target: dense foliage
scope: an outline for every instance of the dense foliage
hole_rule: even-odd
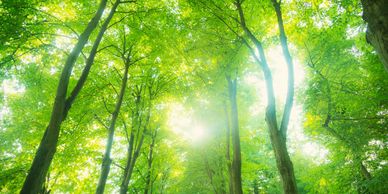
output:
[[[385,193],[388,189],[388,127],[388,74],[375,50],[366,39],[367,24],[362,19],[362,3],[356,0],[277,1],[273,0],[162,0],[106,1],[106,8],[102,6],[104,0],[81,1],[67,0],[0,0],[0,193],[30,193],[93,193],[98,187],[107,193],[287,193],[287,181],[296,181],[296,193]],[[45,160],[48,170],[41,170],[42,184],[37,183],[38,192],[28,190],[28,176],[39,180],[30,170],[34,159],[38,161]],[[53,159],[37,157],[51,133],[51,128],[59,133],[53,148]],[[58,118],[59,128],[51,127],[61,97],[60,92],[67,69],[69,78],[63,97],[63,106]],[[290,64],[285,53],[289,50],[294,70],[295,82],[288,80]],[[271,129],[271,119],[275,120],[280,142],[285,149],[277,148],[275,133]],[[285,176],[281,166],[288,163],[291,175]],[[290,117],[283,134],[283,123],[289,109]],[[94,17],[97,24],[85,37]],[[290,87],[295,89],[295,96],[288,101]],[[273,97],[267,84],[273,82]],[[268,79],[265,63],[273,77]],[[273,98],[274,117],[270,116]],[[98,20],[98,8],[104,11]],[[285,35],[280,35],[283,24]],[[84,46],[80,44],[85,36]],[[75,55],[73,63],[68,62]],[[90,71],[85,72],[89,64]]]

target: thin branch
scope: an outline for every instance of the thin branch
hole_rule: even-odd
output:
[[[109,128],[101,119],[97,114],[94,114],[94,118],[103,126],[105,127],[103,128],[107,128],[105,129],[109,130]]]
[[[111,159],[112,164],[118,167],[123,170],[124,170],[126,169],[122,166],[118,164],[112,160]]]

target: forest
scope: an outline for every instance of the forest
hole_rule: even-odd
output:
[[[388,0],[0,0],[0,193],[43,194],[66,193],[223,194],[298,194],[383,194],[388,192]]]

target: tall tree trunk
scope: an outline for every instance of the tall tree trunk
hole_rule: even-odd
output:
[[[233,176],[231,164],[230,149],[230,124],[229,115],[227,110],[227,106],[225,102],[224,108],[226,127],[226,135],[225,133],[226,139],[226,159],[228,171],[229,179],[228,177],[229,187],[229,193],[232,193],[234,189],[233,188]]]
[[[141,149],[142,147],[145,135],[147,132],[147,128],[150,120],[151,110],[151,101],[150,99],[148,110],[147,117],[145,122],[142,127],[140,124],[137,130],[137,135],[138,143],[136,144],[133,137],[135,137],[133,129],[131,132],[131,137],[133,140],[130,144],[131,150],[128,150],[128,156],[126,166],[123,175],[123,179],[120,188],[120,194],[126,194],[128,191],[129,182],[130,182],[133,171],[134,168]],[[139,113],[138,116],[142,116]],[[143,127],[143,130],[140,129]],[[134,150],[133,152],[132,154],[132,150]],[[135,145],[135,147],[132,146]]]
[[[363,18],[368,24],[366,35],[367,41],[374,47],[378,54],[387,71],[388,71],[388,0],[361,0],[363,8]]]
[[[285,193],[297,193],[296,179],[294,174],[293,165],[289,156],[287,149],[287,133],[288,125],[293,104],[294,92],[294,67],[291,55],[289,51],[288,43],[286,34],[284,28],[282,15],[281,8],[281,0],[272,0],[275,11],[277,16],[279,31],[279,36],[282,48],[284,58],[287,64],[288,72],[288,86],[287,95],[280,127],[280,135],[283,139],[279,141],[280,145],[278,153],[279,153],[279,160],[285,160],[278,162],[278,169],[282,168],[283,173],[281,173],[283,178],[283,188]],[[276,155],[277,150],[274,154]]]
[[[144,140],[145,132],[144,130],[140,139],[139,143],[132,156],[128,158],[126,166],[126,172],[124,172],[124,175],[122,183],[120,189],[120,194],[126,194],[128,191],[129,182],[130,182],[133,171],[134,168],[138,157],[140,153],[141,148]]]
[[[110,169],[110,166],[112,161],[110,157],[113,143],[114,132],[115,130],[115,126],[120,110],[123,100],[125,92],[128,79],[128,70],[130,65],[128,60],[125,65],[125,69],[124,74],[122,81],[120,92],[116,103],[115,108],[111,116],[111,120],[110,125],[108,130],[109,134],[108,136],[106,148],[101,168],[101,172],[97,188],[96,190],[96,194],[103,194],[106,183]]]
[[[151,180],[152,172],[153,154],[153,151],[155,144],[157,133],[156,129],[155,128],[154,132],[151,137],[151,143],[149,147],[149,151],[147,159],[147,172],[145,186],[144,194],[148,194],[148,191],[151,190],[152,192],[152,184]]]
[[[234,194],[241,194],[243,193],[242,189],[241,168],[241,151],[240,146],[239,125],[238,117],[237,96],[236,98],[237,90],[237,83],[236,79],[232,80],[231,79],[230,77],[227,77],[229,94],[229,97],[231,109],[231,124],[233,148],[233,157],[232,164],[231,169],[232,167],[232,173]]]
[[[284,57],[287,64],[288,72],[288,84],[287,95],[283,113],[280,129],[281,132],[285,142],[286,142],[288,125],[293,104],[294,92],[294,66],[292,58],[289,50],[287,38],[284,28],[280,1],[279,2],[276,0],[272,0],[275,11],[277,16],[279,31],[279,36],[282,48],[283,54]]]
[[[59,83],[57,88],[56,95],[51,115],[50,120],[39,146],[28,174],[26,178],[20,193],[26,194],[29,193],[38,193],[41,188],[50,165],[56,151],[60,129],[60,126],[64,119],[66,114],[64,113],[66,104],[66,97],[70,76],[75,62],[89,38],[92,31],[96,28],[106,6],[107,0],[102,0],[96,13],[89,23],[87,27],[80,36],[77,43],[69,55],[66,61],[60,77]]]
[[[254,49],[249,45],[248,40],[244,42],[250,50],[257,64],[259,64],[264,74],[265,79],[266,83],[267,93],[267,98],[268,104],[266,110],[266,122],[269,130],[271,143],[273,148],[277,164],[277,167],[281,177],[283,188],[284,193],[289,194],[294,194],[298,193],[293,167],[292,163],[287,150],[286,141],[286,137],[282,135],[286,133],[287,125],[283,125],[283,130],[282,132],[278,126],[276,114],[276,103],[274,93],[272,74],[267,62],[261,42],[256,38],[246,25],[244,14],[241,6],[242,0],[238,0],[235,2],[240,19],[240,25],[244,31],[249,40],[252,41],[258,51],[259,57],[255,54]],[[290,114],[285,112],[286,116],[282,118],[282,123],[288,124],[287,114]],[[285,108],[292,108],[292,99],[291,101],[291,105],[286,103]],[[288,91],[288,96],[294,92]],[[283,110],[287,112],[291,110],[289,110]],[[288,89],[292,88],[289,85]]]
[[[131,131],[130,139],[129,140],[129,144],[127,152],[127,160],[126,165],[124,171],[123,180],[120,186],[120,193],[127,193],[128,189],[128,184],[125,183],[129,182],[128,183],[130,182],[126,180],[130,178],[129,176],[128,178],[128,172],[130,171],[132,158],[133,154],[133,149],[135,138],[134,133],[135,132]]]

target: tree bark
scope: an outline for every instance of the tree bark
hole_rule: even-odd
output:
[[[157,133],[156,129],[155,128],[154,132],[151,137],[151,143],[149,147],[149,151],[147,159],[147,167],[146,184],[144,192],[144,194],[148,194],[149,189],[150,190],[152,191],[152,184],[151,180],[152,172],[153,154],[153,150],[155,145]]]
[[[361,0],[363,8],[363,19],[367,22],[368,26],[367,28],[366,35],[367,42],[371,44],[375,49],[379,56],[386,70],[388,71],[388,0]]]
[[[133,129],[131,132],[131,136],[132,142],[129,142],[128,156],[126,166],[124,171],[123,178],[120,188],[120,194],[126,194],[128,191],[129,182],[130,182],[133,171],[134,168],[141,149],[142,147],[145,135],[147,132],[147,125],[149,124],[151,112],[151,99],[150,99],[147,116],[146,120],[143,126],[142,126],[140,124],[138,129],[137,130],[137,138],[139,142],[140,143],[135,144],[135,142],[135,137]],[[140,133],[140,131],[142,127],[144,128],[143,129]],[[137,116],[141,116],[141,114],[137,114]],[[136,147],[133,147],[134,143]],[[133,152],[132,154],[132,150],[134,150]],[[140,97],[137,98],[140,99]],[[136,110],[139,111],[139,109]]]
[[[229,179],[228,177],[229,189],[229,193],[232,193],[234,189],[233,188],[233,176],[231,163],[230,150],[230,121],[226,103],[225,103],[224,108],[226,127],[226,132],[225,137],[226,135],[226,160],[228,171]]]
[[[239,130],[238,111],[236,93],[237,95],[237,83],[236,79],[232,80],[228,77],[227,76],[229,94],[229,98],[231,109],[231,123],[233,150],[232,170],[232,174],[234,194],[241,194],[243,193],[242,189],[241,168],[241,156],[240,141]]]
[[[281,176],[283,187],[284,193],[289,194],[294,194],[298,193],[293,167],[292,163],[287,150],[286,141],[286,137],[282,135],[286,131],[287,125],[283,127],[284,131],[283,132],[279,129],[277,121],[276,112],[276,103],[274,93],[272,74],[267,62],[261,42],[257,39],[247,26],[245,20],[244,14],[241,6],[242,0],[237,0],[235,4],[240,18],[240,25],[244,31],[249,40],[252,41],[258,51],[259,57],[255,54],[253,49],[246,40],[245,43],[251,51],[257,64],[259,65],[263,71],[266,83],[267,93],[267,98],[268,104],[266,110],[266,122],[269,130],[271,143],[274,151],[278,170]],[[292,100],[291,102],[291,107],[286,104],[286,108],[292,108]],[[287,117],[282,119],[286,122]],[[291,93],[288,91],[288,95]],[[288,125],[288,119],[287,122]]]
[[[55,153],[60,131],[60,126],[64,119],[66,114],[64,113],[66,104],[66,97],[70,76],[75,62],[89,38],[92,31],[96,28],[108,1],[102,0],[96,13],[89,23],[87,27],[80,36],[77,43],[69,55],[66,61],[63,69],[60,78],[52,111],[49,123],[45,131],[45,133],[41,141],[28,174],[22,188],[20,193],[26,194],[31,193],[38,193],[41,188]]]
[[[287,64],[288,72],[288,87],[286,100],[283,113],[280,129],[281,132],[285,142],[286,142],[288,125],[293,104],[294,92],[294,66],[292,58],[289,50],[287,38],[284,28],[280,1],[279,2],[276,0],[272,0],[275,11],[277,16],[279,31],[279,36],[281,44],[284,57]]]
[[[143,131],[141,138],[140,136],[140,141],[135,151],[131,157],[128,157],[127,163],[126,166],[126,172],[124,172],[124,176],[120,189],[120,194],[126,194],[128,191],[129,182],[130,182],[133,171],[134,168],[138,157],[140,153],[140,150],[144,141],[145,131]]]
[[[115,126],[120,110],[123,100],[127,84],[128,78],[129,61],[125,64],[125,69],[120,91],[115,107],[115,109],[111,116],[111,121],[108,131],[109,129],[109,134],[108,136],[106,148],[101,168],[101,172],[98,184],[96,191],[96,194],[103,194],[107,179],[109,174],[111,162],[112,162],[111,158],[110,158],[113,141]]]

